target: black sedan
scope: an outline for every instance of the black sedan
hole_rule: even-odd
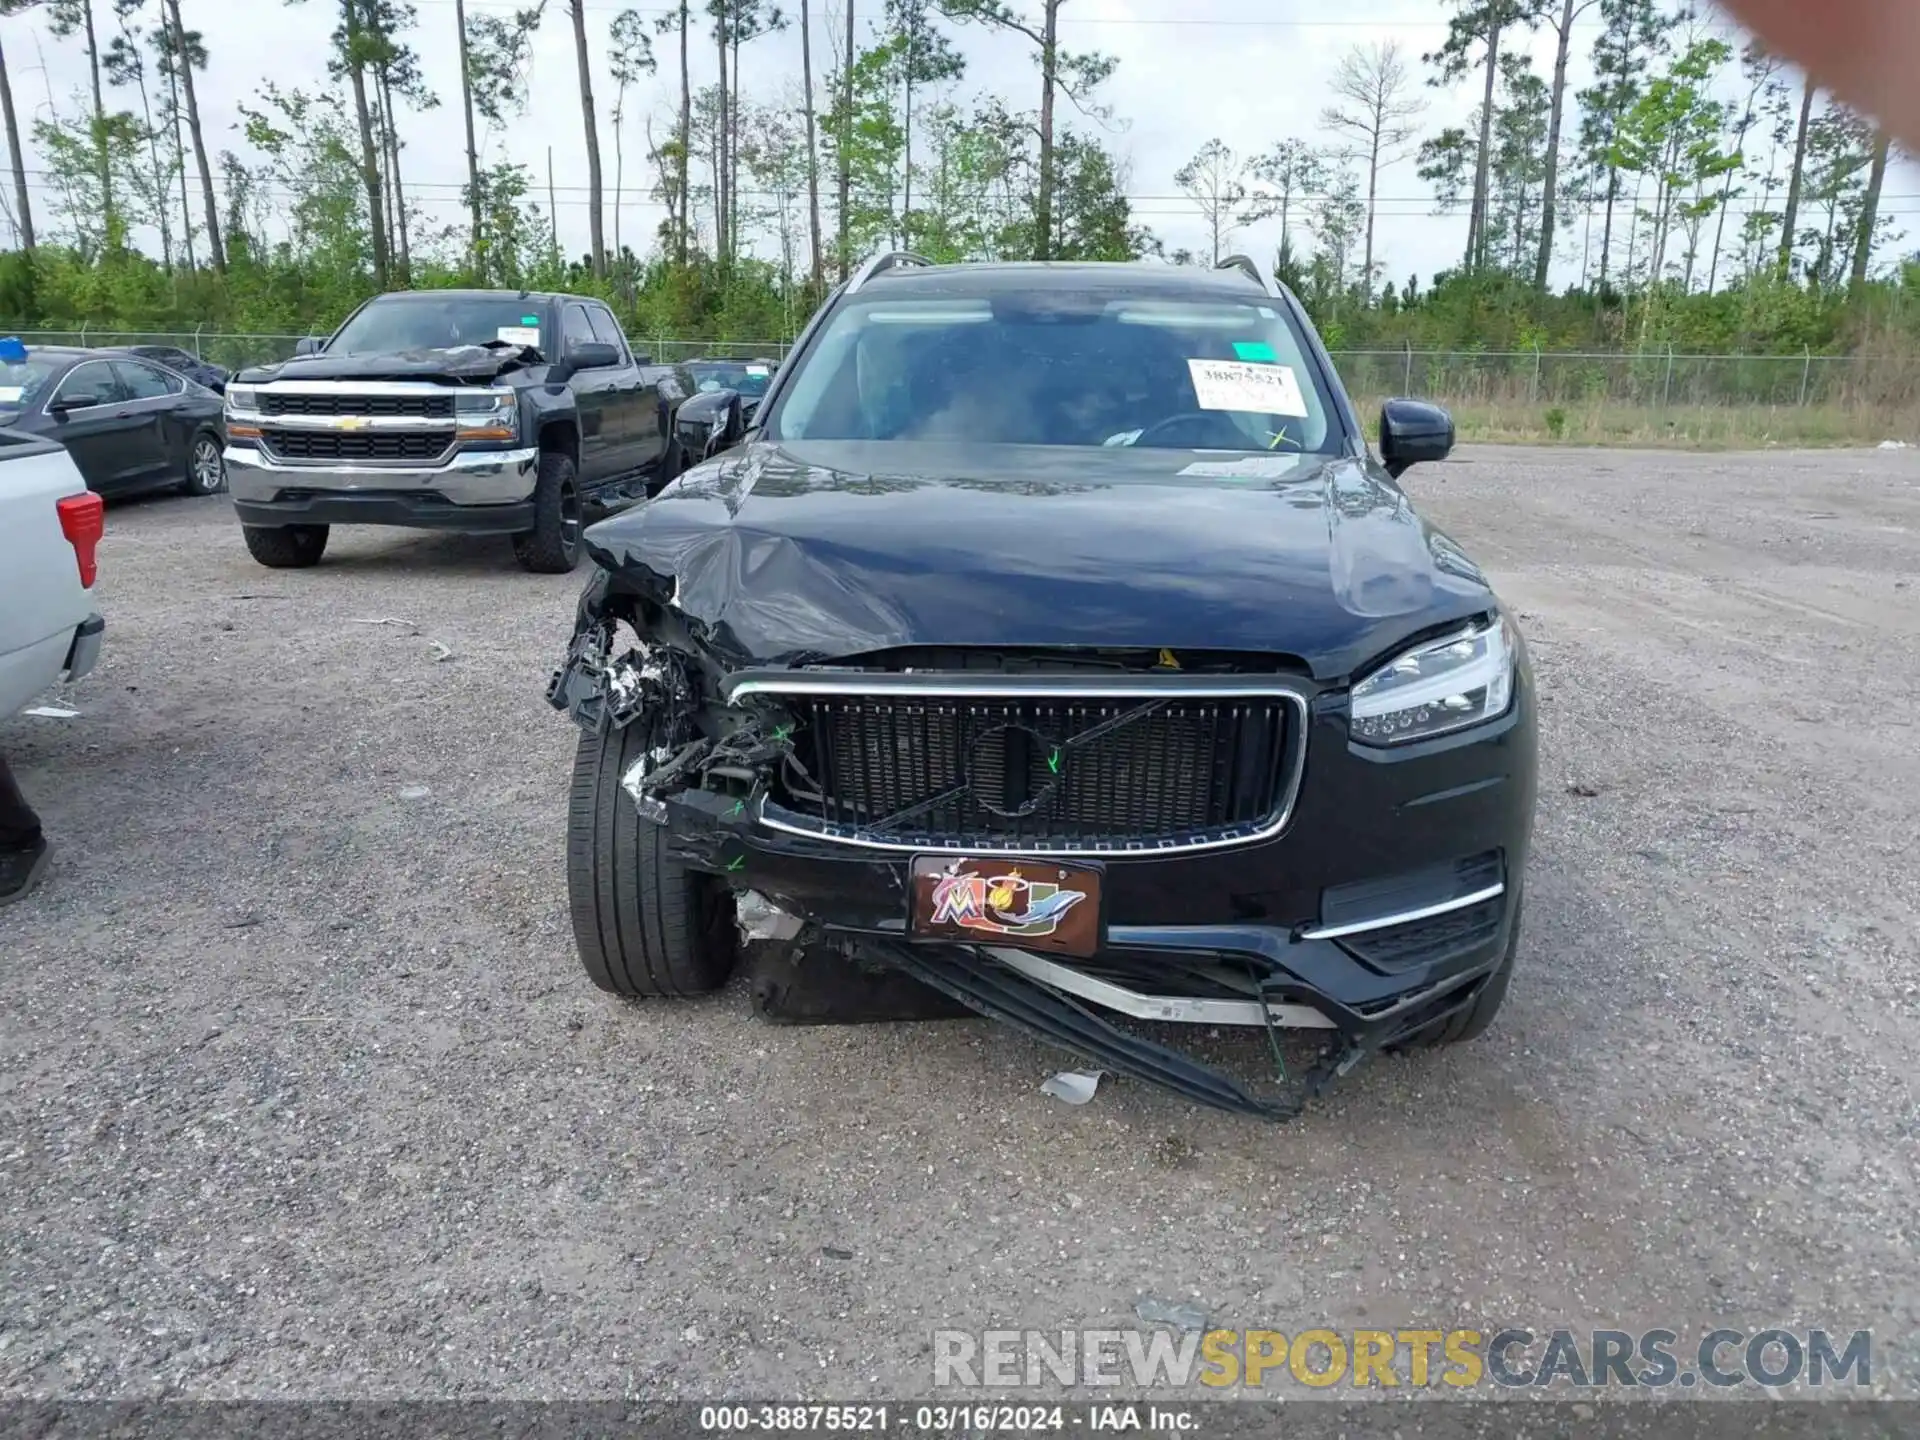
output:
[[[221,397],[202,385],[162,365],[121,352],[0,344],[0,426],[42,435],[65,445],[91,491],[112,497],[171,488],[190,495],[209,495],[226,489]]]
[[[758,424],[643,505],[584,531],[596,567],[549,699],[581,724],[567,853],[576,944],[590,978],[616,994],[684,994],[718,988],[736,962],[735,934],[757,943],[755,1001],[782,1018],[872,1005],[883,981],[896,976],[1127,1075],[1230,1110],[1282,1119],[1373,1052],[1464,1043],[1494,1022],[1515,967],[1536,790],[1536,698],[1520,631],[1479,566],[1416,510],[1400,476],[1450,453],[1455,428],[1444,410],[1412,400],[1386,402],[1377,454],[1299,301],[1251,261],[1218,270],[1136,265],[938,266],[895,254],[858,271],[810,323],[761,404]],[[1327,1043],[1306,1074],[1248,1085],[1134,1025],[1318,1032]]]
[[[231,372],[177,346],[143,344],[124,347],[117,352],[158,363],[163,367],[194,381],[219,394],[223,394]]]

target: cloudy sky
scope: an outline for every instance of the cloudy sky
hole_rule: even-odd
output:
[[[1205,227],[1173,181],[1174,172],[1211,136],[1251,155],[1288,136],[1328,141],[1319,119],[1339,57],[1355,46],[1398,40],[1412,62],[1442,41],[1450,6],[1442,0],[1358,0],[1338,6],[1319,0],[1069,0],[1062,12],[1062,44],[1111,53],[1120,64],[1102,94],[1116,118],[1106,142],[1127,162],[1137,215],[1169,244],[1205,249]],[[199,90],[210,147],[245,151],[237,109],[268,76],[284,87],[324,85],[326,50],[337,7],[323,0],[285,6],[272,0],[181,0],[188,24],[205,32],[212,62]],[[562,0],[551,0],[532,63],[530,110],[506,133],[490,137],[489,153],[524,161],[544,180],[550,146],[563,245],[586,249],[585,162],[572,39]],[[416,0],[420,26],[412,38],[443,107],[405,120],[403,168],[415,208],[456,220],[463,169],[453,0]],[[1382,175],[1378,248],[1390,277],[1426,276],[1455,262],[1464,243],[1465,215],[1437,216],[1409,160]],[[0,22],[18,106],[44,114],[50,93],[67,106],[87,77],[79,44],[50,38],[43,18],[31,13]],[[1037,102],[1037,75],[1025,39],[974,29],[956,32],[969,67],[956,95],[994,90],[1025,106]],[[660,37],[661,73],[628,99],[627,177],[644,185],[642,121],[650,111],[667,125],[678,93],[672,40]],[[771,102],[799,80],[801,52],[796,28],[753,43],[743,55],[748,95]],[[611,83],[604,68],[605,30],[624,6],[613,0],[586,0],[609,196],[612,182]],[[1920,174],[1905,164],[1888,180],[1889,209],[1902,229],[1919,232]],[[1426,90],[1425,131],[1465,121],[1477,97],[1467,84],[1456,90]],[[844,0],[816,0],[815,71],[826,71],[829,35],[844,29]],[[650,237],[661,211],[629,194],[623,213],[623,239]],[[1273,221],[1243,230],[1239,244],[1270,257],[1279,227]],[[715,66],[709,48],[695,35],[694,84],[711,83]],[[1589,78],[1583,52],[1595,33],[1591,19],[1580,28],[1573,77],[1576,87]],[[1535,38],[1536,69],[1551,73],[1551,35]],[[469,0],[468,9],[511,13],[512,0]],[[1578,228],[1560,277],[1578,273]],[[861,31],[882,0],[856,0]],[[636,6],[649,19],[666,12],[664,0]],[[95,0],[104,25],[112,25],[108,0]],[[1733,27],[1715,20],[1716,29],[1737,41]]]

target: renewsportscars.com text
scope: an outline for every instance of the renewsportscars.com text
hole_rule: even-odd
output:
[[[1129,1330],[933,1332],[934,1387],[943,1388],[1128,1386],[1138,1390],[1263,1389],[1291,1383],[1317,1390],[1410,1388],[1594,1388],[1866,1387],[1871,1384],[1871,1332],[1862,1330],[1841,1337],[1822,1330],[1713,1330],[1689,1344],[1674,1331],[1554,1330],[1313,1330],[1215,1330],[1204,1333]]]

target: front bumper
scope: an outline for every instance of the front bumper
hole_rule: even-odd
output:
[[[1094,955],[1070,961],[982,944],[918,941],[907,933],[913,855],[769,824],[767,767],[780,763],[787,711],[730,709],[738,728],[718,725],[689,743],[679,729],[697,703],[687,666],[664,648],[607,662],[607,635],[587,627],[549,688],[549,701],[595,735],[643,722],[684,738],[650,751],[623,778],[644,823],[662,826],[671,852],[740,893],[743,935],[783,941],[792,955],[816,951],[906,974],[975,1010],[1092,1057],[1103,1067],[1167,1084],[1208,1104],[1284,1119],[1299,1106],[1265,1101],[1173,1050],[1131,1034],[1107,1018],[1326,1030],[1334,1038],[1314,1075],[1324,1078],[1373,1051],[1406,1041],[1473,1006],[1514,956],[1536,797],[1536,694],[1523,656],[1506,716],[1466,732],[1386,750],[1351,741],[1345,690],[1300,688],[1305,724],[1290,805],[1273,831],[1204,849],[1102,852],[1104,933]]]
[[[533,496],[538,477],[539,451],[533,447],[501,451],[460,451],[442,465],[426,468],[334,462],[293,464],[276,460],[254,445],[230,444],[224,453],[230,491],[239,517],[245,524],[380,524],[493,533],[522,531],[533,526]]]
[[[1514,708],[1504,720],[1475,732],[1386,753],[1349,743],[1344,712],[1317,706],[1297,806],[1278,837],[1237,848],[1163,857],[1113,857],[1106,862],[1107,945],[1089,962],[985,948],[909,942],[906,931],[910,860],[765,828],[749,807],[710,791],[686,789],[651,802],[654,823],[664,822],[675,854],[742,891],[752,891],[804,922],[803,939],[903,971],[975,1009],[1209,1104],[1268,1115],[1272,1108],[1215,1074],[1106,1021],[1107,1013],[1142,1020],[1327,1030],[1341,1056],[1355,1056],[1395,1044],[1470,1005],[1514,951],[1536,794],[1534,693],[1523,669]]]

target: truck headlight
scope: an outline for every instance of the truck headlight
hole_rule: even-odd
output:
[[[461,439],[513,440],[517,437],[517,407],[515,394],[511,391],[480,391],[458,395],[455,400],[455,414],[457,429]]]
[[[253,387],[238,387],[229,385],[225,393],[225,405],[228,412],[251,412],[258,410],[258,393]]]
[[[1392,746],[1432,738],[1499,718],[1506,713],[1513,699],[1516,645],[1505,618],[1477,623],[1451,635],[1406,651],[1356,684],[1351,693],[1350,713],[1352,738],[1372,746]]]

